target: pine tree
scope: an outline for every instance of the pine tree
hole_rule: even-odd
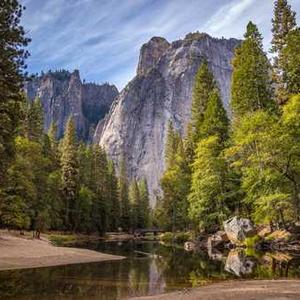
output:
[[[29,140],[37,142],[41,142],[43,137],[43,110],[40,99],[36,98],[31,104],[29,104],[26,115],[25,127],[26,127],[25,132],[26,136]]]
[[[247,31],[245,35],[245,39],[242,43],[241,46],[236,49],[235,56],[233,60],[232,89],[231,87],[231,105],[235,119],[247,113],[255,111],[258,109],[263,109],[274,110],[274,105],[270,74],[270,65],[267,57],[263,50],[261,33],[260,35],[256,25],[251,22],[249,22],[247,26]]]
[[[277,85],[276,92],[277,100],[279,104],[283,104],[287,101],[288,97],[285,85],[286,83],[284,76],[285,72],[284,68],[285,62],[285,58],[282,52],[287,44],[287,39],[288,35],[296,26],[296,14],[291,8],[287,0],[276,0],[274,6],[274,16],[272,20],[273,25],[272,30],[273,35],[271,52],[275,54],[274,61],[274,79]]]
[[[129,192],[129,196],[131,211],[131,227],[133,230],[138,228],[142,228],[141,217],[141,208],[142,210],[141,204],[140,193],[138,184],[136,180],[134,179],[130,185]]]
[[[300,27],[288,33],[286,40],[286,47],[282,50],[281,55],[283,61],[282,64],[282,79],[284,83],[286,99],[293,95],[300,94]]]
[[[141,218],[143,218],[139,221],[141,225],[141,228],[147,228],[150,224],[150,201],[148,187],[147,181],[148,180],[144,179],[139,182],[139,188],[141,203]]]
[[[79,171],[76,134],[74,123],[72,118],[69,118],[68,122],[67,122],[64,136],[62,144],[62,154],[61,158],[62,178],[62,190],[63,198],[65,202],[65,210],[64,225],[66,229],[70,229],[74,230],[76,225],[75,221],[76,217],[76,203],[79,190]]]
[[[199,141],[195,154],[195,160],[192,166],[192,181],[191,192],[189,196],[189,215],[190,217],[198,228],[208,231],[215,225],[221,225],[228,213],[228,209],[225,202],[226,197],[225,192],[226,165],[224,159],[220,156],[222,149],[220,138],[217,136],[211,136]]]
[[[192,130],[191,128],[192,138],[195,145],[199,139],[199,134],[201,130],[203,120],[208,101],[211,91],[217,87],[212,73],[209,69],[206,59],[201,65],[195,77],[194,82],[193,93],[192,97],[191,118],[191,124]]]
[[[120,204],[119,199],[118,180],[116,175],[115,168],[113,162],[109,159],[108,166],[108,199],[111,208],[110,211],[109,225],[111,230],[116,231],[120,225]]]
[[[95,195],[95,199],[93,203],[92,214],[92,227],[101,234],[103,234],[106,232],[108,221],[108,213],[110,209],[107,197],[108,197],[108,165],[106,153],[102,147],[98,145],[94,145],[93,147],[92,170],[92,174],[91,178],[92,182],[91,189]]]
[[[130,207],[128,191],[128,183],[126,167],[125,159],[123,158],[121,161],[120,167],[119,186],[119,196],[121,207],[121,227],[127,232],[130,228]]]
[[[26,68],[25,61],[29,54],[25,49],[30,40],[25,37],[25,32],[23,28],[20,24],[20,19],[22,14],[23,8],[16,0],[2,0],[0,6],[0,66],[0,158],[0,189],[4,186],[7,168],[14,158],[15,148],[14,140],[17,132],[19,123],[21,116],[21,104],[26,102],[21,90],[25,78],[24,69]],[[2,193],[0,190],[0,197]]]
[[[179,133],[175,130],[171,121],[169,121],[168,126],[166,141],[165,148],[165,160],[166,166],[170,166],[173,163],[180,138],[180,137]]]
[[[222,103],[218,89],[214,89],[211,93],[209,97],[207,106],[206,110],[204,114],[203,122],[202,126],[200,130],[200,134],[201,138],[206,138],[212,135],[217,135],[222,143],[223,143],[227,140],[228,136],[228,131],[229,121],[225,110]]]

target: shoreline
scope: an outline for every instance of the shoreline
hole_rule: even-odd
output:
[[[35,268],[59,266],[66,265],[97,262],[119,260],[123,259],[126,257],[101,253],[96,251],[86,249],[62,247],[55,246],[48,240],[44,238],[40,240],[33,239],[29,239],[25,237],[17,237],[7,233],[0,233],[0,271],[11,270]]]
[[[188,289],[180,291],[149,296],[135,297],[127,298],[127,300],[200,300],[230,300],[234,299],[253,300],[296,300],[300,299],[300,280],[292,280],[251,280],[229,281],[210,284],[206,286]]]

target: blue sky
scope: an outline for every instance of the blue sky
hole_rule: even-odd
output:
[[[99,83],[108,82],[115,84],[120,90],[135,74],[140,46],[154,36],[162,36],[171,41],[182,38],[189,32],[195,31],[206,32],[216,37],[228,37],[242,38],[247,23],[250,19],[257,24],[264,36],[265,47],[268,48],[271,37],[270,31],[273,6],[273,0],[21,0],[27,8],[24,13],[22,22],[28,34],[32,39],[29,49],[31,54],[28,64],[29,71],[34,73],[44,71],[64,68],[68,70],[79,69],[82,79]],[[289,0],[290,3],[297,12],[298,25],[300,22],[300,0]]]

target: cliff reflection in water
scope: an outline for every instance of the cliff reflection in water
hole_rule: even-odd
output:
[[[84,245],[92,249],[97,249],[104,252],[125,255],[127,259],[119,261],[97,263],[36,269],[0,272],[0,299],[33,300],[62,300],[66,299],[79,300],[114,300],[128,297],[155,294],[209,283],[215,281],[238,278],[253,278],[257,279],[270,278],[300,278],[300,260],[289,255],[276,253],[272,254],[267,253],[261,254],[233,250],[229,253],[215,253],[209,257],[207,253],[189,253],[176,247],[166,247],[154,242],[131,242],[121,243],[111,242],[98,244]]]

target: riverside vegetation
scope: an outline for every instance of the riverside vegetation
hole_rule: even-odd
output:
[[[272,63],[263,49],[262,37],[256,25],[249,21],[243,40],[236,50],[232,64],[233,68],[231,95],[232,116],[228,117],[222,103],[219,90],[207,62],[202,63],[195,77],[191,119],[186,135],[182,136],[170,122],[166,148],[166,170],[161,180],[162,195],[157,199],[157,205],[152,216],[149,204],[147,181],[134,179],[128,182],[125,159],[120,162],[117,177],[114,163],[107,156],[103,148],[97,145],[87,145],[77,140],[74,123],[71,116],[67,122],[63,138],[58,141],[56,125],[52,124],[48,133],[43,132],[43,113],[40,99],[28,102],[22,91],[23,82],[27,79],[25,61],[29,54],[25,49],[30,41],[20,23],[23,7],[15,0],[6,0],[1,2],[0,11],[1,41],[0,52],[0,226],[22,230],[29,229],[36,231],[37,238],[44,229],[103,234],[108,231],[115,231],[121,228],[126,231],[147,227],[151,224],[165,230],[180,231],[218,231],[224,220],[234,215],[247,217],[259,224],[270,224],[271,228],[285,228],[299,221],[300,215],[300,124],[300,31],[296,23],[295,13],[286,0],[275,1],[273,24]]]

